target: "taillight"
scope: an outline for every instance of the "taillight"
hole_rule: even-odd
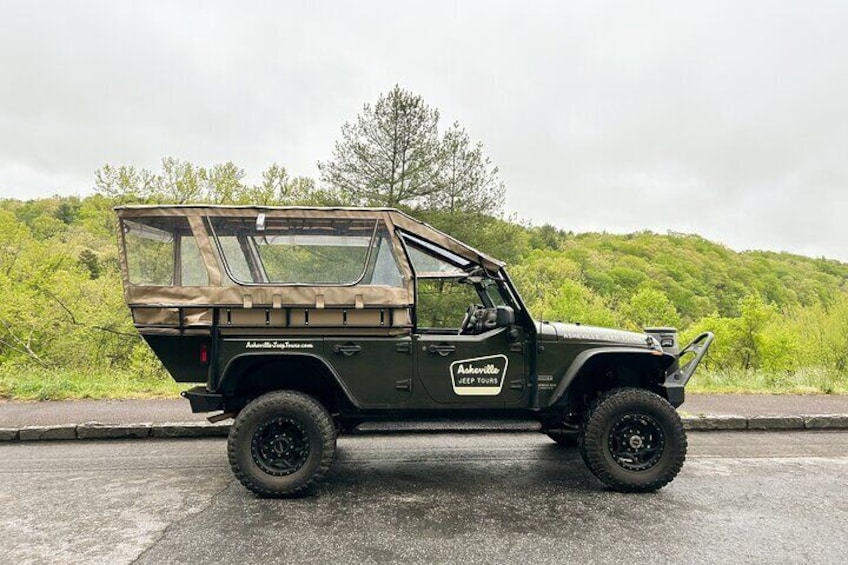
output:
[[[206,364],[209,362],[209,358],[208,345],[204,343],[200,345],[200,364]]]

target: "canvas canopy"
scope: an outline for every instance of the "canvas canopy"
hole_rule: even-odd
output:
[[[409,258],[413,253],[427,253],[437,249],[458,272],[468,272],[479,266],[491,272],[500,270],[505,264],[396,209],[183,205],[121,206],[115,209],[120,221],[121,265],[126,299],[129,306],[219,306],[280,308],[298,306],[321,309],[336,307],[358,309],[412,306],[414,302],[414,280]],[[245,245],[242,233],[250,233],[257,244]],[[244,256],[264,265],[260,272]],[[300,260],[306,267],[293,269]]]

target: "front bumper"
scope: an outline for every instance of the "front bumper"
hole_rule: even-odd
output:
[[[689,354],[695,354],[692,358],[670,375],[670,378],[680,383],[681,386],[685,386],[702,360],[714,340],[714,334],[711,332],[704,332],[698,336],[679,353],[678,360]]]
[[[673,365],[667,376],[664,384],[669,402],[676,407],[680,406],[684,400],[684,388],[705,356],[714,339],[714,334],[710,332],[704,332],[691,341],[687,346],[683,348],[678,356],[678,362]],[[693,355],[684,365],[680,366],[679,361],[688,355]]]

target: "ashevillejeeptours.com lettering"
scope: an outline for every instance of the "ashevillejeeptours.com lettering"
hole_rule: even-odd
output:
[[[307,342],[275,341],[248,341],[245,346],[245,349],[276,349],[280,350],[303,349],[314,349],[314,344]]]

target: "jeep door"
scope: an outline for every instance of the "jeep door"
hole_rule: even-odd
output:
[[[434,245],[409,237],[403,237],[416,278],[416,325],[413,339],[417,380],[436,404],[464,405],[477,408],[500,408],[517,405],[525,399],[527,389],[524,330],[513,322],[481,324],[469,328],[466,318],[481,308],[493,315],[499,308],[513,312],[497,292],[497,283],[485,276],[470,274],[478,271],[476,265]]]
[[[506,407],[520,403],[524,398],[526,389],[525,366],[522,342],[510,339],[508,328],[499,328],[479,335],[418,334],[415,339],[418,380],[434,401],[443,404],[468,404],[477,407]]]

